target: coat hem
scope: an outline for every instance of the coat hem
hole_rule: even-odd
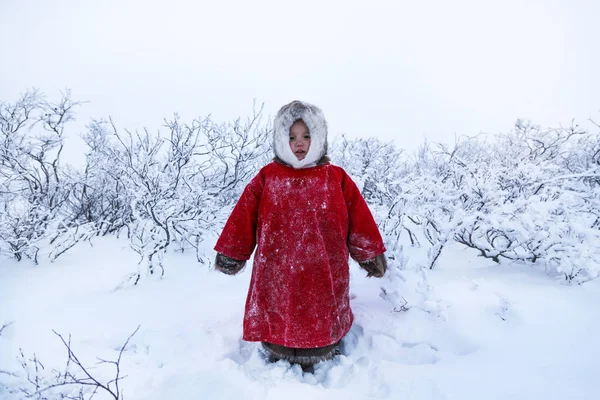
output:
[[[354,321],[354,317],[355,316],[351,315],[350,322],[347,328],[343,330],[340,335],[330,339],[320,341],[312,342],[303,342],[289,341],[287,342],[279,340],[274,339],[268,336],[256,335],[248,335],[244,333],[241,339],[248,342],[266,342],[282,346],[294,348],[304,348],[302,349],[316,348],[329,346],[337,343],[344,337],[345,337],[350,330]]]

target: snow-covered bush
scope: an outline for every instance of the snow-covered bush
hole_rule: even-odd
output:
[[[409,264],[402,253],[405,244],[421,249],[422,257],[413,267],[426,267],[433,269],[442,256],[443,248],[454,242],[476,249],[480,255],[499,263],[503,260],[538,264],[570,281],[582,282],[597,277],[600,263],[600,249],[593,243],[600,243],[600,134],[588,132],[575,125],[568,128],[544,129],[523,121],[517,121],[513,131],[504,135],[462,138],[450,146],[425,142],[414,156],[407,156],[375,139],[338,140],[333,147],[334,162],[340,163],[356,179],[373,211],[383,234],[390,260],[403,260],[402,266]]]
[[[402,150],[396,148],[394,144],[374,138],[366,138],[348,139],[343,135],[332,140],[329,152],[333,163],[344,168],[355,181],[363,196],[367,201],[382,232],[385,243],[388,250],[387,254],[389,259],[398,261],[402,260],[402,245],[400,238],[403,229],[402,214],[404,205],[397,201],[397,192],[403,188],[402,182],[405,176],[406,163]]]
[[[0,102],[0,251],[20,260],[25,256],[37,263],[38,254],[40,243],[50,235],[60,234],[69,224],[68,217],[62,214],[64,204],[69,197],[70,185],[69,178],[62,172],[61,155],[64,144],[64,130],[67,124],[74,119],[74,108],[79,104],[71,100],[68,91],[57,103],[49,102],[38,91],[28,91],[14,103]]]
[[[598,212],[594,188],[583,181],[594,175],[593,170],[588,169],[574,173],[566,168],[566,163],[583,149],[578,145],[583,139],[592,140],[594,136],[576,126],[546,130],[518,120],[513,132],[498,137],[476,178],[482,183],[477,185],[478,191],[470,191],[482,199],[482,208],[469,213],[463,228],[455,235],[459,242],[479,250],[483,256],[489,257],[498,262],[502,258],[533,263],[542,262],[546,267],[551,266],[567,280],[585,281],[597,276],[600,253],[594,244],[599,241],[598,231],[593,229]]]
[[[198,261],[205,261],[199,250],[206,233],[222,223],[224,207],[231,205],[258,167],[258,161],[266,154],[268,129],[260,124],[260,114],[243,125],[237,120],[230,124],[217,125],[209,118],[193,120],[190,125],[182,123],[178,117],[166,122],[167,134],[150,134],[146,129],[142,133],[120,132],[112,122],[95,122],[91,125],[87,141],[96,145],[88,160],[88,170],[95,172],[87,175],[88,181],[94,179],[96,184],[91,186],[95,195],[92,208],[103,219],[95,218],[99,223],[105,224],[109,229],[126,227],[133,248],[140,256],[140,263],[144,265],[132,278],[136,284],[144,273],[164,275],[162,259],[165,252],[174,246],[181,251],[190,248],[195,250]],[[107,181],[111,183],[109,196],[94,189],[104,187]]]
[[[389,206],[393,199],[401,176],[400,171],[404,163],[402,150],[396,148],[393,143],[382,141],[376,138],[360,138],[348,140],[344,135],[333,140],[330,152],[333,163],[341,166],[353,177],[366,200],[372,205]]]
[[[167,248],[195,249],[199,262],[205,259],[198,251],[199,244],[211,228],[217,231],[247,182],[269,158],[268,138],[271,127],[262,121],[262,109],[255,109],[251,118],[218,125],[209,118],[197,119],[188,124],[182,122],[177,115],[171,120],[165,120],[165,131],[156,133],[121,131],[110,121],[92,121],[82,139],[87,145],[85,166],[80,170],[61,164],[65,125],[74,118],[73,108],[78,104],[70,99],[68,93],[57,103],[46,102],[39,92],[28,92],[14,104],[4,103],[0,104],[0,235],[0,251],[19,260],[25,255],[36,261],[41,243],[50,244],[50,258],[55,259],[80,241],[99,235],[126,233],[144,266],[133,278],[137,282],[144,272],[163,274],[162,257]]]
[[[214,200],[216,209],[233,206],[240,196],[245,186],[261,167],[267,164],[272,158],[270,135],[271,130],[270,121],[262,121],[262,107],[258,109],[254,105],[252,116],[245,120],[239,119],[223,124],[209,123],[202,132],[206,141],[203,149],[205,153],[204,162],[203,183]]]
[[[95,224],[96,234],[101,235],[118,232],[132,221],[132,213],[125,183],[123,179],[124,173],[123,169],[118,167],[118,163],[111,157],[112,151],[111,134],[104,123],[95,121],[88,125],[88,130],[81,136],[87,146],[85,167],[81,170],[71,169],[69,174],[73,177],[73,186],[67,204],[68,212],[72,215],[72,219],[79,224]]]

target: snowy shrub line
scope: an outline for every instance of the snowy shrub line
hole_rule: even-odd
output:
[[[93,122],[87,141],[100,143],[88,157],[94,160],[111,160],[108,164],[97,162],[95,169],[103,179],[112,180],[112,186],[122,188],[121,193],[112,195],[118,207],[108,207],[112,221],[117,221],[120,226],[112,229],[125,228],[132,247],[140,256],[140,263],[146,263],[133,277],[137,283],[144,269],[151,275],[159,271],[163,275],[162,255],[171,244],[177,242],[183,247],[188,244],[194,245],[202,240],[202,232],[209,227],[211,218],[209,196],[202,186],[202,175],[205,169],[194,162],[194,155],[207,155],[199,147],[199,137],[205,121],[194,121],[191,126],[182,126],[176,118],[167,125],[170,131],[169,138],[152,135],[146,130],[142,133],[120,132],[112,122]],[[125,215],[117,218],[116,214],[124,211]],[[100,184],[97,189],[103,190]]]
[[[600,263],[600,249],[594,244],[600,242],[600,232],[597,221],[600,202],[600,163],[597,157],[599,134],[587,132],[574,125],[568,128],[544,130],[536,126],[518,121],[513,132],[498,137],[491,144],[475,139],[469,139],[464,147],[459,142],[451,152],[446,151],[441,155],[453,161],[449,176],[454,177],[449,182],[461,182],[451,185],[459,190],[465,215],[462,226],[455,231],[454,237],[460,243],[478,250],[481,255],[498,262],[502,259],[532,263],[541,262],[547,268],[552,268],[567,280],[581,282],[597,277]],[[478,160],[468,159],[476,153]]]
[[[165,120],[164,131],[153,134],[146,130],[135,132],[119,130],[111,120],[92,121],[83,137],[88,147],[85,166],[81,170],[60,164],[66,124],[74,118],[73,108],[79,104],[71,100],[68,91],[57,104],[46,102],[41,94],[29,91],[13,104],[0,102],[0,206],[0,252],[20,260],[25,256],[37,263],[39,248],[49,245],[49,258],[55,259],[81,241],[100,235],[126,233],[133,249],[140,255],[140,269],[130,277],[135,284],[146,274],[164,275],[162,257],[168,248],[193,249],[199,262],[205,262],[204,256],[197,251],[207,232],[222,225],[225,210],[238,198],[247,182],[268,159],[270,125],[262,121],[262,108],[255,108],[251,118],[218,124],[207,118],[194,120],[189,124],[183,123],[176,114],[171,120]]]
[[[457,242],[478,251],[479,255],[499,263],[503,260],[542,264],[546,270],[555,271],[567,281],[583,282],[597,277],[600,267],[600,174],[600,133],[588,132],[575,125],[566,128],[546,129],[518,120],[513,131],[504,135],[460,139],[451,147],[441,144],[433,146],[426,141],[415,155],[407,156],[392,145],[372,138],[349,141],[343,138],[333,148],[333,158],[355,176],[380,225],[392,260],[402,253],[403,244],[421,248],[426,256],[426,268],[433,269],[448,244]]]
[[[101,144],[89,155],[101,177],[112,182],[113,187],[122,186],[121,196],[112,195],[127,211],[125,218],[118,217],[119,224],[126,228],[132,247],[140,256],[140,270],[131,277],[135,285],[145,273],[164,275],[162,259],[167,249],[175,247],[179,250],[194,249],[198,262],[206,262],[198,251],[206,233],[221,224],[219,211],[239,197],[245,184],[257,171],[258,167],[268,150],[266,143],[270,128],[261,125],[260,110],[245,122],[237,120],[229,124],[217,125],[208,118],[195,120],[189,125],[182,123],[176,114],[173,120],[165,120],[166,136],[152,135],[146,130],[142,133],[120,132],[112,122],[93,122],[87,141]],[[122,212],[120,208],[112,208],[111,214]],[[99,160],[111,160],[110,164],[102,164]]]
[[[209,231],[219,232],[246,183],[270,158],[270,122],[262,120],[262,109],[255,108],[251,118],[218,124],[206,117],[185,123],[176,115],[157,133],[122,130],[110,120],[92,121],[83,137],[87,147],[85,166],[79,170],[61,163],[65,127],[74,117],[77,105],[66,92],[58,102],[49,102],[40,94],[32,90],[13,103],[0,103],[0,252],[20,260],[25,256],[37,262],[40,247],[48,244],[52,261],[80,242],[105,234],[125,234],[140,257],[139,270],[129,278],[136,284],[144,275],[164,275],[163,255],[169,249],[194,251],[199,262],[207,262],[199,247]],[[415,154],[407,154],[390,143],[374,138],[347,139],[343,136],[332,140],[330,151],[334,163],[343,166],[357,182],[379,222],[392,264],[404,269],[409,263],[403,254],[405,245],[422,251],[421,267],[433,269],[443,257],[445,247],[457,242],[496,262],[521,262],[534,264],[559,273],[567,281],[583,282],[599,275],[600,199],[600,134],[574,126],[548,130],[519,119],[510,133],[459,139],[452,146],[425,142]]]

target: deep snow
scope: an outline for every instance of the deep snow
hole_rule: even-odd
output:
[[[22,397],[9,391],[24,382],[5,373],[23,374],[18,361],[19,348],[29,357],[35,353],[48,370],[64,368],[66,351],[52,330],[72,337],[72,348],[86,365],[95,366],[96,358],[115,359],[121,345],[137,326],[141,326],[125,352],[121,367],[127,376],[121,383],[125,399],[308,399],[463,399],[600,399],[600,279],[578,286],[565,285],[529,267],[498,265],[457,247],[447,250],[435,271],[426,271],[429,288],[423,302],[416,301],[424,283],[415,271],[401,272],[406,281],[401,283],[391,275],[380,280],[364,278],[366,274],[352,263],[351,301],[356,323],[344,341],[343,354],[332,361],[317,365],[314,374],[303,374],[300,368],[284,362],[266,364],[257,344],[240,341],[243,312],[251,266],[238,276],[225,276],[197,262],[192,254],[170,254],[165,258],[166,272],[164,279],[146,278],[136,287],[118,287],[126,275],[136,270],[137,258],[125,239],[105,238],[77,246],[52,264],[44,260],[37,266],[0,258],[0,324],[11,322],[0,338],[0,384],[0,398],[8,400]],[[382,285],[389,289],[398,284],[399,294],[409,300],[409,311],[393,312],[393,307],[380,296]],[[101,365],[92,371],[109,380],[113,373],[107,365]],[[206,241],[208,255],[214,242]]]

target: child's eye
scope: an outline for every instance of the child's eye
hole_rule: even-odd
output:
[[[306,139],[310,139],[310,135],[305,135],[304,138]]]
[[[290,136],[289,139],[291,141],[295,139],[293,136]]]

